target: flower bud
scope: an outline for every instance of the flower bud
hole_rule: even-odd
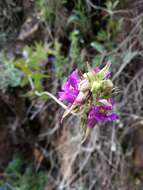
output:
[[[91,88],[91,92],[97,92],[102,86],[102,82],[100,81],[94,81],[92,84]]]
[[[88,95],[89,91],[85,91],[85,92],[80,91],[77,97],[76,98],[74,103],[72,104],[82,104],[86,99]]]
[[[81,80],[81,82],[79,84],[78,90],[79,89],[81,91],[85,91],[90,90],[90,82],[86,79],[85,79]]]
[[[111,64],[111,62],[107,62],[107,64],[98,72],[98,76],[99,75],[103,76],[104,79],[109,73],[109,71]]]
[[[94,73],[92,72],[87,72],[83,74],[83,76],[86,80],[90,80],[90,81],[94,80]]]
[[[108,79],[109,80],[105,80],[102,82],[103,86],[103,90],[108,91],[106,90],[112,91],[114,85],[113,85],[112,81]]]

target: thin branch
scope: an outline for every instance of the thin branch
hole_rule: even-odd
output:
[[[35,95],[40,96],[46,95],[50,97],[51,98],[56,102],[63,108],[64,108],[66,111],[68,107],[64,104],[57,98],[49,92],[41,92],[41,93],[37,91],[35,91]]]

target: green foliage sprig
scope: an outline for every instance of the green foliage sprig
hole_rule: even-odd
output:
[[[22,80],[22,75],[23,75],[21,71],[17,69],[13,63],[14,59],[12,58],[10,58],[3,53],[1,53],[0,56],[0,90],[6,91],[8,88],[9,87],[15,87],[19,86]]]
[[[46,46],[45,46],[41,43],[36,43],[35,46],[29,47],[28,46],[24,48],[24,56],[26,56],[22,59],[18,59],[15,63],[15,64],[20,71],[24,74],[24,77],[22,79],[21,85],[24,86],[28,84],[29,84],[30,81],[32,81],[34,89],[35,90],[41,91],[43,88],[42,83],[42,79],[48,77],[48,75],[42,73],[42,66],[41,64],[42,62],[47,60],[48,59],[47,56],[48,52],[47,51]]]
[[[13,187],[13,189],[20,190],[43,190],[44,187],[47,181],[47,176],[45,172],[41,171],[37,173],[34,170],[34,168],[31,163],[29,163],[23,159],[19,156],[17,156],[10,162],[5,170],[6,178],[5,182],[0,181],[8,188],[6,189],[11,189],[8,187]]]
[[[97,52],[92,61],[92,65],[95,66],[96,66],[100,63],[106,58],[107,60],[110,59],[113,63],[115,58],[111,53],[117,46],[118,44],[115,39],[121,30],[123,22],[123,19],[116,14],[118,12],[117,8],[118,8],[119,1],[114,1],[108,0],[110,1],[106,1],[105,6],[107,8],[103,9],[106,13],[102,20],[106,20],[106,24],[105,27],[100,29],[95,38],[90,44],[92,48],[96,50],[96,52]]]

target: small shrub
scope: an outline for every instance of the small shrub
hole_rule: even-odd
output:
[[[34,168],[31,163],[29,163],[23,159],[19,156],[16,156],[9,164],[5,170],[6,177],[5,181],[0,180],[2,181],[0,183],[1,184],[9,190],[10,189],[12,189],[9,187],[13,187],[13,189],[20,190],[43,190],[43,189],[45,185],[47,180],[47,176],[45,172],[41,171],[40,170],[37,174],[34,170]]]
[[[16,87],[20,85],[22,78],[22,72],[16,68],[13,62],[14,62],[13,58],[10,58],[6,56],[2,53],[0,55],[0,90],[6,91],[8,88],[9,87]]]
[[[41,91],[43,88],[42,83],[42,79],[48,77],[48,76],[42,73],[42,67],[41,63],[44,61],[47,61],[48,58],[47,57],[48,53],[47,52],[46,46],[41,43],[36,43],[35,46],[29,47],[28,46],[23,50],[23,54],[24,58],[22,59],[18,59],[15,63],[15,64],[19,70],[23,73],[23,77],[21,83],[22,87],[23,86],[30,84],[28,83],[31,82],[33,86],[32,85],[33,90],[36,90]]]

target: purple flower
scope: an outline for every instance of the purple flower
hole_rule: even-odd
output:
[[[76,98],[79,93],[78,87],[79,79],[78,73],[76,69],[75,71],[74,71],[69,75],[68,79],[64,84],[62,88],[62,91],[59,92],[59,99],[62,101],[66,101],[70,105],[74,102]]]
[[[92,128],[96,125],[96,123],[100,122],[111,121],[116,121],[114,120],[118,119],[118,117],[116,113],[112,112],[113,107],[112,103],[110,106],[106,105],[99,105],[95,106],[93,105],[90,110],[88,114],[87,123],[87,127]]]
[[[54,55],[50,54],[48,57],[48,62],[52,62],[51,63],[55,61],[55,59],[56,59]]]
[[[110,79],[112,75],[111,71],[110,73],[109,71],[106,76],[106,79]]]

